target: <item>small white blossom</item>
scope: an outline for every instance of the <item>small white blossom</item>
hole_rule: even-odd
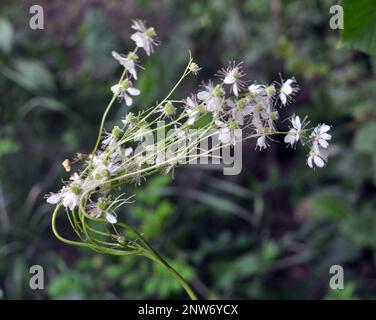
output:
[[[204,102],[206,107],[206,111],[216,113],[220,110],[222,103],[222,96],[224,95],[224,91],[222,87],[218,85],[214,87],[212,83],[210,82],[209,81],[208,85],[204,86],[205,90],[198,92],[197,97],[199,100]]]
[[[135,63],[137,61],[138,57],[135,53],[131,52],[126,56],[118,53],[114,51],[112,51],[112,55],[132,76],[136,81],[137,79],[137,72],[135,66],[136,66]]]
[[[105,138],[102,142],[102,146],[106,147],[106,146],[110,147],[110,148],[114,146],[123,133],[123,131],[117,126],[115,126],[112,131],[111,133],[106,133]]]
[[[257,96],[264,95],[266,94],[265,89],[266,89],[265,85],[257,84],[253,84],[249,86],[248,89],[252,96]]]
[[[230,63],[229,67],[225,69],[220,69],[219,74],[223,79],[223,83],[231,85],[232,92],[233,92],[235,96],[239,96],[239,92],[244,86],[244,81],[240,79],[244,76],[244,72],[242,70],[242,63],[237,64],[237,66],[234,61],[233,63]]]
[[[325,163],[327,159],[327,157],[325,153],[323,153],[323,150],[316,145],[314,143],[311,148],[307,159],[307,163],[310,168],[314,168],[314,166],[321,168],[325,166]]]
[[[132,87],[132,83],[128,80],[124,80],[119,84],[117,84],[111,87],[111,91],[116,95],[124,99],[127,105],[127,106],[131,106],[133,102],[133,99],[129,96],[137,96],[140,94],[140,90]]]
[[[313,143],[316,144],[317,147],[327,148],[329,145],[328,141],[330,141],[332,137],[328,132],[331,129],[329,125],[323,124],[319,124],[319,125],[315,127],[311,135],[311,138],[313,138]]]
[[[218,137],[219,141],[225,145],[228,144],[234,145],[237,141],[235,134],[235,128],[236,130],[234,123],[232,123],[228,124],[216,119],[215,124],[220,127],[219,131],[218,132]]]
[[[197,65],[197,63],[193,62],[189,65],[189,70],[195,75],[197,75],[202,68]]]
[[[59,193],[52,193],[52,192],[46,197],[46,199],[47,197],[46,202],[52,204],[56,204],[60,202],[61,200],[61,194]]]
[[[289,133],[285,136],[284,141],[284,142],[293,146],[298,142],[303,132],[304,125],[305,121],[305,119],[303,119],[303,122],[301,121],[299,116],[292,116],[292,118],[290,119],[292,126],[290,129]]]
[[[256,142],[256,148],[259,147],[259,150],[266,149],[269,145],[267,144],[266,137],[267,136],[263,135],[259,137],[258,138]]]
[[[227,104],[231,109],[232,118],[235,120],[238,125],[244,125],[244,118],[252,114],[254,110],[254,106],[250,105],[247,100],[248,99],[242,99],[238,100],[235,102],[229,99],[226,102]]]
[[[282,85],[281,85],[279,97],[283,105],[286,105],[289,101],[290,98],[297,90],[296,82],[294,78],[291,78],[285,81],[282,81]]]
[[[187,124],[190,125],[194,125],[194,124],[197,120],[200,114],[199,107],[199,106],[195,97],[193,95],[192,97],[188,97],[185,101],[185,105],[186,105],[185,109],[185,113],[186,113],[188,117]]]
[[[140,20],[135,20],[133,23],[132,28],[137,31],[135,33],[131,35],[131,39],[135,42],[138,47],[143,48],[148,56],[154,51],[153,45],[154,46],[158,45],[156,38],[156,33],[153,27],[149,27],[149,28],[146,27],[144,22]]]

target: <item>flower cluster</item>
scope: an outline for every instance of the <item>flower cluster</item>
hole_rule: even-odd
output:
[[[74,173],[59,192],[48,195],[46,202],[62,206],[74,213],[77,209],[78,218],[104,219],[111,224],[117,224],[115,209],[129,200],[121,194],[114,200],[113,196],[114,190],[125,184],[140,184],[148,175],[158,172],[166,174],[172,171],[187,154],[190,160],[200,155],[191,155],[193,150],[198,148],[202,140],[210,136],[218,139],[218,144],[214,143],[208,152],[228,146],[232,146],[244,140],[252,138],[256,140],[256,148],[261,150],[269,147],[273,135],[284,135],[284,141],[287,145],[295,148],[299,141],[304,145],[310,145],[307,163],[309,167],[323,167],[327,159],[328,143],[331,139],[330,126],[323,124],[308,129],[309,122],[294,114],[290,119],[291,124],[288,131],[280,131],[277,127],[280,109],[289,105],[298,90],[296,80],[292,78],[269,84],[246,81],[242,63],[231,62],[228,67],[219,70],[217,78],[202,85],[197,91],[184,99],[176,100],[170,99],[176,88],[189,74],[197,74],[201,68],[190,58],[187,67],[173,89],[160,103],[137,113],[128,112],[121,121],[122,125],[113,127],[111,131],[103,131],[105,116],[103,117],[98,142],[91,155],[86,156],[86,168],[80,173]],[[137,79],[139,57],[137,54],[141,48],[149,56],[158,44],[154,28],[146,26],[143,21],[135,20],[132,27],[136,32],[130,37],[135,43],[135,49],[126,54],[112,53],[113,57],[123,68],[123,73],[118,83],[111,87],[114,96],[104,115],[106,115],[116,100],[124,101],[127,106],[132,106],[134,99],[142,93],[133,84]],[[161,128],[163,132],[171,128],[173,132],[156,143],[153,139]],[[192,134],[193,128],[200,130]],[[151,136],[153,142],[147,143]],[[69,163],[64,166],[70,169]],[[163,120],[163,126],[158,125]]]
[[[135,20],[131,28],[136,31],[130,37],[135,43],[135,48],[126,54],[112,53],[113,58],[122,66],[123,71],[119,81],[110,88],[113,96],[103,115],[96,144],[90,155],[78,154],[74,164],[79,160],[85,163],[84,169],[73,174],[64,184],[59,192],[47,194],[47,202],[56,205],[52,218],[52,228],[56,236],[62,241],[68,244],[87,247],[97,252],[115,255],[142,255],[158,263],[176,278],[192,299],[198,298],[184,280],[146,241],[141,234],[119,219],[116,212],[119,207],[131,201],[132,197],[127,197],[120,191],[122,186],[131,184],[140,185],[147,176],[156,173],[167,174],[173,172],[178,165],[196,160],[202,156],[211,155],[214,159],[214,152],[227,149],[248,139],[255,139],[256,148],[261,150],[269,147],[273,136],[283,135],[286,145],[295,148],[299,141],[303,146],[309,145],[307,163],[310,168],[323,167],[327,160],[328,148],[331,138],[329,125],[321,124],[311,129],[306,117],[302,119],[297,115],[291,115],[289,131],[281,131],[277,127],[280,116],[280,109],[289,105],[298,90],[295,78],[291,78],[270,84],[253,82],[245,79],[245,74],[242,63],[231,62],[228,67],[220,69],[215,79],[204,84],[195,92],[183,99],[171,99],[176,89],[186,77],[192,74],[197,75],[201,68],[190,58],[183,74],[163,100],[155,105],[135,113],[127,112],[121,122],[110,130],[104,130],[106,116],[116,101],[122,101],[130,108],[141,92],[134,84],[138,77],[139,59],[139,51],[144,50],[147,56],[154,52],[154,47],[159,45],[154,28],[146,26],[142,20]],[[56,217],[61,207],[65,209],[70,223],[80,241],[67,240],[56,231]],[[71,171],[73,164],[67,158],[62,164],[67,172]]]

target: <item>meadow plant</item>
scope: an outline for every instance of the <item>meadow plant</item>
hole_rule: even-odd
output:
[[[159,264],[177,280],[186,291],[191,299],[197,299],[196,295],[185,280],[154,250],[141,234],[128,224],[117,219],[117,211],[120,207],[134,201],[134,196],[122,192],[125,185],[133,184],[140,185],[151,174],[173,174],[173,170],[178,166],[185,163],[194,163],[202,157],[209,156],[221,159],[220,151],[250,139],[256,139],[256,148],[262,150],[268,148],[275,135],[283,135],[285,143],[294,149],[298,143],[308,147],[307,165],[312,168],[324,166],[327,160],[328,141],[331,140],[330,125],[320,124],[314,128],[310,127],[306,117],[302,118],[294,114],[289,120],[291,124],[288,130],[281,131],[277,129],[280,109],[289,105],[298,89],[295,79],[291,78],[270,84],[252,82],[245,79],[242,63],[231,62],[229,66],[218,71],[217,79],[206,83],[195,93],[184,99],[172,99],[173,94],[181,83],[191,74],[197,75],[201,68],[193,60],[190,53],[188,63],[180,78],[161,102],[136,113],[127,112],[121,120],[122,126],[115,126],[108,132],[104,130],[105,120],[110,110],[116,101],[124,102],[128,107],[132,106],[134,97],[142,95],[136,84],[139,62],[139,55],[142,50],[149,56],[159,44],[154,28],[148,27],[140,20],[135,20],[131,26],[135,31],[130,37],[135,43],[135,48],[127,54],[111,53],[123,69],[120,79],[111,89],[113,96],[103,114],[96,143],[90,155],[79,154],[74,162],[84,163],[81,171],[73,173],[58,192],[47,194],[47,202],[56,206],[52,216],[52,229],[57,238],[68,244],[88,248],[97,252],[119,256],[138,255],[146,257]],[[59,211],[64,211],[78,239],[69,241],[57,232],[56,219]],[[73,161],[65,160],[63,165],[67,171],[71,171]]]

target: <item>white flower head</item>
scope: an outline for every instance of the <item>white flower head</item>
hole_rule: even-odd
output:
[[[282,79],[282,83],[280,88],[279,97],[283,105],[284,106],[288,104],[291,100],[292,95],[294,95],[298,90],[298,86],[297,86],[295,78],[291,78],[284,81]]]
[[[226,102],[227,106],[229,106],[231,111],[232,118],[235,120],[238,125],[244,125],[244,119],[248,116],[252,114],[254,110],[254,106],[250,105],[248,99],[244,98],[238,100],[234,102],[233,100],[227,99]]]
[[[128,53],[128,55],[126,56],[122,54],[120,54],[114,51],[112,51],[112,55],[132,76],[136,81],[137,79],[137,72],[135,66],[136,68],[136,63],[138,59],[138,56],[133,52]]]
[[[154,52],[154,48],[153,47],[158,45],[158,41],[156,39],[156,33],[154,28],[152,27],[148,27],[148,29],[145,25],[145,22],[140,20],[134,20],[132,26],[132,28],[137,31],[135,33],[131,35],[131,39],[136,43],[137,47],[143,48],[148,56],[153,52]]]
[[[185,101],[185,110],[184,110],[188,117],[187,124],[190,125],[194,125],[198,118],[200,114],[199,105],[194,95],[191,97],[187,97],[187,98]]]
[[[325,151],[314,143],[313,143],[311,148],[307,159],[307,163],[310,168],[314,168],[315,166],[320,168],[324,167],[327,160],[327,155]]]
[[[116,95],[125,100],[127,106],[131,106],[134,100],[130,97],[132,96],[137,96],[140,94],[140,90],[133,87],[132,88],[132,83],[130,80],[126,79],[119,84],[117,84],[111,87],[111,91]]]
[[[114,224],[117,223],[117,219],[116,215],[109,207],[109,200],[105,198],[99,198],[97,202],[98,203],[91,203],[89,206],[89,212],[92,217],[99,218],[103,216],[104,216],[108,223]]]
[[[330,126],[323,123],[316,126],[311,134],[311,138],[313,139],[313,144],[317,145],[316,146],[316,147],[327,148],[329,145],[328,141],[330,141],[332,137],[328,132],[329,132],[331,128]]]
[[[202,68],[198,66],[198,64],[194,62],[192,62],[189,66],[189,70],[195,75],[197,75]]]
[[[215,123],[219,128],[218,134],[218,138],[221,143],[225,145],[229,144],[231,145],[235,145],[238,140],[239,140],[235,133],[235,129],[239,129],[235,121],[230,121],[229,123],[225,123],[219,120],[216,120]]]
[[[222,68],[224,69],[219,70],[218,74],[222,79],[223,77],[223,83],[226,84],[231,85],[231,89],[235,96],[239,96],[239,91],[243,89],[245,84],[245,83],[241,78],[245,75],[243,71],[242,70],[242,62],[238,64],[232,61],[226,69]]]
[[[214,86],[210,81],[208,84],[204,86],[204,90],[199,92],[198,91],[197,97],[199,100],[204,102],[207,111],[215,114],[219,112],[221,108],[222,104],[222,98],[224,94],[224,91],[221,85],[216,85],[214,88]]]
[[[257,138],[256,144],[256,148],[258,147],[260,151],[264,149],[268,148],[269,144],[267,142],[266,137],[265,135],[261,135],[261,136]]]
[[[110,147],[110,148],[114,146],[119,139],[123,133],[123,131],[117,126],[115,126],[111,132],[112,133],[107,133],[105,134],[105,138],[102,142],[102,146],[106,147],[106,146]]]
[[[248,87],[248,89],[252,97],[261,96],[267,95],[266,94],[266,86],[261,84],[258,84],[254,83]]]
[[[297,116],[293,115],[290,120],[292,126],[287,134],[284,139],[284,142],[291,145],[292,146],[296,145],[296,144],[302,136],[304,132],[304,128],[306,125],[306,118],[304,118],[302,122],[299,116]]]

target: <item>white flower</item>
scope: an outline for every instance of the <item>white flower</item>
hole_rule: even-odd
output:
[[[189,70],[195,75],[199,74],[198,73],[202,68],[198,66],[198,64],[194,62],[192,62],[189,66]]]
[[[319,125],[315,127],[311,135],[311,138],[313,138],[313,142],[316,146],[317,147],[327,148],[329,145],[328,141],[330,141],[332,137],[328,132],[330,130],[330,126],[325,124],[319,124]]]
[[[118,152],[116,150],[113,155],[110,158],[106,159],[103,153],[97,155],[93,157],[92,163],[93,169],[93,176],[98,178],[99,179],[106,178],[104,177],[112,176],[116,175],[121,168],[121,158]]]
[[[62,202],[63,206],[72,210],[76,207],[78,207],[80,202],[80,197],[81,190],[77,188],[79,188],[80,187],[72,186],[71,188],[67,188],[62,194]]]
[[[299,116],[292,116],[292,118],[290,119],[292,126],[290,129],[289,133],[285,136],[284,141],[284,142],[293,146],[298,142],[303,132],[304,125],[305,121],[305,119],[303,119],[303,122],[301,121]]]
[[[188,117],[187,124],[190,125],[194,125],[194,124],[197,120],[200,114],[199,107],[197,101],[193,95],[192,98],[190,97],[187,98],[185,102],[186,106],[185,111]]]
[[[147,28],[142,20],[134,20],[132,27],[132,28],[137,31],[135,33],[131,35],[131,39],[135,42],[137,46],[143,48],[148,56],[149,54],[153,52],[153,46],[159,45],[156,39],[156,33],[153,27],[151,27]]]
[[[239,90],[240,90],[244,87],[244,83],[245,82],[240,79],[244,76],[244,72],[240,69],[242,68],[241,63],[235,65],[235,63],[236,62],[230,63],[229,67],[225,69],[221,69],[218,74],[223,77],[223,83],[226,84],[232,85],[232,91],[236,97],[239,95]]]
[[[234,123],[230,123],[228,124],[223,122],[219,120],[215,120],[215,124],[220,127],[219,131],[218,132],[218,138],[221,143],[225,145],[228,144],[234,145],[237,141],[235,134],[236,124]]]
[[[244,125],[244,118],[247,116],[252,114],[254,110],[254,106],[250,105],[247,100],[248,99],[241,99],[237,101],[236,102],[236,103],[229,99],[225,102],[227,102],[227,104],[231,109],[232,118],[236,121],[236,123],[240,125]]]
[[[57,193],[50,193],[46,200],[46,202],[52,204],[56,204],[60,202],[61,200],[61,194],[59,193],[55,194]]]
[[[281,85],[279,97],[283,105],[286,105],[288,102],[290,98],[290,96],[294,94],[297,90],[296,82],[294,78],[291,78],[285,81],[282,81],[282,85]]]
[[[113,224],[117,223],[117,219],[115,215],[109,212],[105,212],[105,217],[108,222],[112,224]]]
[[[108,207],[108,200],[104,198],[99,198],[97,203],[93,203],[89,205],[89,211],[91,216],[97,218],[101,218],[99,217],[104,216],[109,223],[113,224],[117,223],[117,218],[115,213],[114,212],[110,212],[110,210]]]
[[[314,166],[316,166],[320,168],[324,167],[327,157],[317,145],[313,144],[311,149],[310,150],[309,155],[307,159],[307,163],[310,168],[314,168]]]
[[[266,137],[267,136],[264,135],[260,136],[257,140],[256,145],[256,149],[258,146],[260,150],[265,149],[269,146],[266,141]]]
[[[249,86],[248,89],[252,96],[266,95],[264,94],[266,93],[265,90],[266,89],[265,85],[255,84],[253,84]]]
[[[111,87],[111,91],[116,95],[124,99],[127,105],[127,106],[131,106],[133,101],[133,100],[130,96],[130,95],[134,96],[138,96],[140,94],[140,90],[132,87],[132,82],[126,79],[127,80],[123,80],[120,84],[117,84]]]
[[[209,81],[208,85],[204,86],[206,90],[205,90],[198,92],[197,97],[199,100],[204,102],[206,107],[206,110],[209,112],[217,113],[221,107],[222,101],[222,97],[224,94],[223,88],[219,85],[218,85],[214,87],[212,83],[210,82]]]
[[[104,146],[113,147],[121,136],[123,132],[118,126],[115,126],[112,131],[111,133],[106,133],[105,139],[102,142],[102,146]]]
[[[135,53],[131,52],[126,56],[122,54],[118,54],[117,52],[113,51],[112,50],[112,55],[132,76],[136,81],[137,79],[137,72],[135,66],[135,62],[137,61],[138,57]]]

